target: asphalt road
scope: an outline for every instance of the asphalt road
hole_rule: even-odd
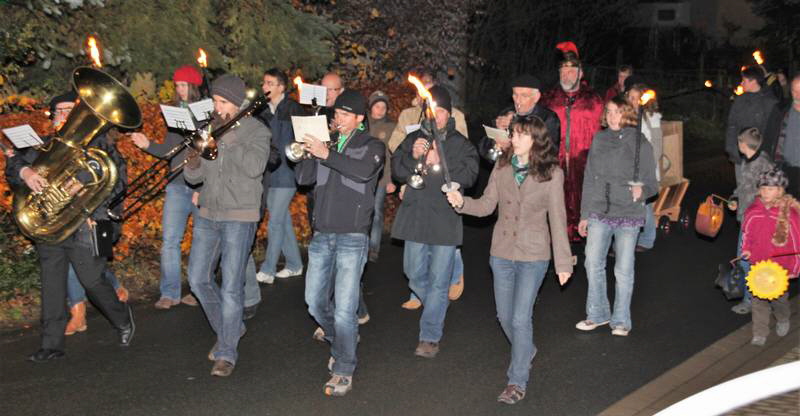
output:
[[[327,375],[328,346],[310,339],[316,326],[307,313],[303,298],[304,278],[293,278],[262,286],[263,302],[240,344],[240,357],[234,374],[226,379],[211,377],[207,353],[215,338],[200,309],[183,306],[160,312],[147,303],[135,306],[138,328],[131,348],[117,348],[113,331],[105,319],[93,313],[88,331],[68,338],[67,358],[46,364],[31,364],[23,358],[38,348],[38,328],[0,334],[0,403],[5,415],[383,415],[593,415],[748,321],[750,316],[735,315],[713,283],[717,264],[734,257],[736,234],[735,218],[729,216],[717,241],[702,240],[692,231],[674,227],[668,235],[660,233],[654,250],[637,255],[635,288],[632,305],[633,328],[628,338],[612,337],[606,327],[587,334],[573,328],[583,318],[587,283],[583,267],[578,267],[570,284],[560,289],[552,272],[542,287],[534,313],[534,336],[538,350],[526,399],[512,407],[494,401],[504,386],[510,348],[496,320],[488,258],[492,227],[474,221],[465,231],[466,290],[462,298],[449,306],[441,352],[433,361],[413,356],[417,340],[419,312],[399,308],[408,295],[407,283],[402,273],[402,247],[385,239],[379,263],[367,265],[365,291],[372,319],[362,328],[353,392],[342,398],[327,398],[321,391]],[[693,212],[705,190],[693,188],[683,205]]]

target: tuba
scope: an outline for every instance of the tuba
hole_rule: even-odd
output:
[[[89,67],[79,67],[73,71],[73,86],[79,96],[79,101],[55,136],[42,150],[31,167],[49,183],[40,194],[34,193],[26,186],[15,190],[13,206],[15,219],[22,233],[37,242],[52,243],[61,242],[74,233],[92,212],[108,198],[118,179],[117,167],[107,153],[100,149],[86,146],[97,136],[113,126],[129,129],[138,127],[141,123],[141,112],[134,98],[123,85],[106,73]],[[76,176],[87,171],[91,179],[86,183],[81,183]]]

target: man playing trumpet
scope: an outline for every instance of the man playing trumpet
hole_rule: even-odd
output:
[[[385,146],[381,141],[370,136],[363,123],[367,107],[365,98],[354,90],[345,90],[336,100],[334,122],[338,129],[331,139],[336,142],[332,149],[315,137],[305,137],[304,148],[313,158],[302,161],[294,168],[298,185],[314,185],[313,237],[308,250],[308,266],[306,277],[305,299],[310,313],[324,331],[325,339],[332,345],[328,368],[332,376],[324,386],[324,394],[331,396],[343,396],[352,389],[352,378],[356,365],[356,350],[358,334],[357,311],[359,300],[361,275],[368,256],[369,234],[372,221],[376,185],[384,164]],[[330,285],[334,286],[334,303],[330,302]]]

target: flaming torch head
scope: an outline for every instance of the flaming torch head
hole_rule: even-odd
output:
[[[198,56],[197,61],[201,68],[207,68],[208,65],[207,56],[206,52],[201,48],[199,48],[198,51]]]
[[[418,78],[413,75],[408,75],[408,81],[412,83],[416,87],[418,96],[423,99],[427,101],[429,114],[425,114],[430,118],[433,118],[434,110],[436,105],[430,92]]]
[[[100,57],[100,52],[97,40],[94,36],[88,36],[87,43],[89,51],[89,55],[92,60],[92,65],[97,68],[102,68],[102,63]]]
[[[711,80],[706,80],[704,84],[705,86],[705,87],[709,88],[713,87],[713,84]]]
[[[298,90],[299,91],[303,82],[302,78],[298,75],[293,80],[293,82],[296,86]]]
[[[755,50],[752,55],[754,59],[758,65],[763,65],[764,61],[762,54],[760,50]]]
[[[737,95],[741,95],[744,93],[744,89],[742,85],[738,85],[734,91],[734,93]]]
[[[653,89],[649,89],[644,92],[643,93],[640,99],[640,105],[643,106],[645,105],[650,101],[656,98],[656,93]]]

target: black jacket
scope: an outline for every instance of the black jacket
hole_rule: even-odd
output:
[[[543,121],[547,128],[548,133],[553,144],[556,153],[560,147],[560,121],[556,113],[542,105],[536,104],[530,114],[539,118]],[[480,141],[478,146],[481,157],[493,163],[488,157],[488,153],[494,146],[494,141],[485,136]],[[501,111],[498,115],[502,115],[515,112],[515,108],[512,106]]]
[[[738,136],[741,130],[753,127],[758,128],[763,138],[761,150],[773,158],[775,149],[774,136],[774,124],[780,122],[780,117],[778,105],[778,101],[768,88],[763,88],[757,93],[746,93],[736,98],[731,106],[726,127],[726,136],[725,149],[731,162],[737,163],[742,159],[738,149]]]
[[[114,145],[110,143],[106,135],[102,134],[97,136],[89,143],[89,147],[96,147],[106,152],[115,164],[118,170],[118,179],[110,195],[90,216],[93,220],[109,220],[108,209],[108,204],[114,196],[123,194],[128,186],[126,161]],[[25,148],[16,152],[14,156],[7,161],[5,174],[8,184],[15,188],[27,186],[22,179],[20,175],[21,170],[32,165],[41,152],[34,148]],[[114,227],[115,241],[121,233],[121,224],[114,221]],[[89,178],[88,173],[84,172],[78,174],[78,179],[82,182],[87,182]],[[123,204],[119,203],[112,211],[116,215],[122,215]],[[47,137],[43,139],[47,144],[52,138]],[[83,225],[79,230],[86,229]]]
[[[443,171],[435,172],[430,168],[425,178],[425,187],[418,190],[406,186],[403,199],[395,219],[392,230],[392,238],[428,244],[453,246],[462,244],[463,233],[462,218],[449,204],[441,188],[444,183]],[[452,181],[459,184],[462,191],[472,186],[477,178],[479,159],[475,146],[456,130],[454,120],[451,118],[443,144],[443,148]],[[416,161],[413,157],[412,150],[414,142],[425,134],[421,129],[408,134],[392,156],[392,175],[394,180],[404,184],[414,172]]]
[[[376,185],[384,164],[385,146],[383,142],[370,136],[366,129],[355,133],[340,153],[332,148],[326,160],[311,159],[302,161],[294,167],[298,185],[309,185],[316,184],[314,189],[313,230],[326,233],[359,233],[368,234],[371,228],[375,198]]]

